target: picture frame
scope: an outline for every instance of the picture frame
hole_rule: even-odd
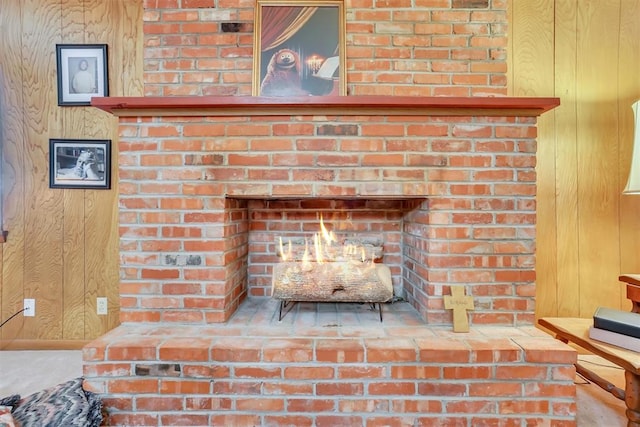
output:
[[[103,97],[108,96],[108,61],[106,44],[56,44],[58,106],[77,106],[90,105],[91,97]]]
[[[49,139],[49,156],[50,188],[97,189],[110,189],[111,183],[111,140],[60,139]]]
[[[252,87],[252,96],[321,96],[346,95],[345,40],[345,16],[343,0],[258,0],[256,4],[254,31],[254,57]]]

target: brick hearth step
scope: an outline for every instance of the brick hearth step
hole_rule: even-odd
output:
[[[382,325],[366,304],[298,303],[282,321],[277,320],[277,300],[250,300],[243,304],[229,322],[217,325],[124,324],[84,348],[84,370],[87,388],[103,395],[110,423],[120,425],[297,425],[368,425],[522,425],[573,425],[575,416],[575,351],[533,327],[473,327],[470,333],[456,334],[447,327],[428,327],[408,303],[385,304],[385,321]]]

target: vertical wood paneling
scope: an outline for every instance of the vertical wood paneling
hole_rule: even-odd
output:
[[[580,294],[580,317],[590,317],[598,305],[617,306],[620,301],[620,293],[615,272],[619,267],[618,215],[619,211],[619,187],[617,170],[618,164],[618,145],[616,139],[618,132],[617,92],[616,87],[618,75],[619,0],[589,0],[578,2],[578,35],[576,55],[577,67],[577,85],[578,195],[580,274],[580,283],[598,283],[600,286],[582,286]]]
[[[553,0],[532,0],[524,2],[515,1],[512,3],[513,51],[518,52],[512,59],[512,77],[514,81],[511,92],[516,96],[554,96],[554,63],[553,59],[554,45],[554,15]],[[543,307],[552,309],[557,298],[556,275],[557,271],[556,230],[555,218],[557,209],[555,196],[556,148],[554,137],[554,113],[542,115],[538,120],[538,159],[536,170],[538,179],[537,192],[537,209],[538,219],[537,223],[536,284],[536,293],[537,312]],[[536,34],[536,38],[530,38],[528,34]],[[540,246],[547,249],[543,251],[539,250]],[[553,310],[548,313],[555,315]]]
[[[84,316],[87,309],[85,302],[85,253],[87,248],[85,243],[84,232],[85,190],[57,189],[57,196],[63,199],[63,256],[62,261],[64,274],[63,279],[63,335],[65,339],[84,339]],[[61,44],[87,44],[85,34],[84,9],[83,0],[62,0],[60,4],[61,10]],[[65,138],[76,139],[88,138],[85,134],[85,119],[87,115],[87,107],[60,107],[62,118],[62,134]]]
[[[618,92],[619,130],[618,139],[620,143],[619,191],[623,190],[627,180],[633,143],[633,113],[630,106],[640,98],[640,0],[622,0],[621,7],[618,67]],[[640,197],[620,195],[621,214],[620,225],[620,272],[625,273],[640,273]],[[623,306],[630,308],[630,304],[626,297],[626,293],[623,289],[621,296]]]
[[[9,231],[9,240],[2,244],[2,280],[0,313],[3,321],[22,308],[23,294],[24,254],[24,220],[25,198],[23,165],[25,155],[23,121],[24,104],[22,90],[23,85],[21,43],[22,31],[22,3],[13,2],[0,8],[0,27],[2,31],[3,46],[0,50],[0,109],[2,149],[3,156],[2,161],[3,228]],[[10,340],[21,336],[23,323],[20,318],[16,317],[0,329],[0,337],[4,340]]]
[[[144,96],[144,87],[142,71],[143,69],[143,56],[140,52],[143,45],[143,8],[134,2],[123,1],[122,5],[121,20],[120,24],[123,30],[118,32],[116,36],[117,39],[114,46],[119,48],[117,56],[121,62],[122,70],[121,78],[122,80],[122,93],[132,96]],[[113,119],[114,126],[117,126],[117,120]]]
[[[8,69],[0,68],[0,117],[2,121],[3,178],[5,190],[4,222],[10,237],[2,247],[2,288],[0,294],[0,319],[4,319],[22,308],[22,298],[36,298],[36,318],[17,317],[0,330],[1,348],[76,347],[118,325],[118,302],[117,158],[112,159],[112,190],[48,189],[48,142],[50,138],[93,139],[113,139],[114,152],[117,156],[117,122],[114,117],[91,107],[61,107],[57,105],[55,43],[106,43],[109,47],[110,94],[114,96],[138,96],[142,94],[142,2],[125,0],[102,1],[96,0],[12,0],[0,7],[0,21],[3,37],[3,47],[0,51],[1,64]],[[109,297],[109,316],[96,316],[96,296]]]
[[[553,62],[554,95],[561,98],[561,106],[553,111],[554,123],[540,120],[539,133],[538,179],[540,199],[538,205],[537,280],[537,316],[549,315],[591,317],[596,307],[602,305],[625,309],[630,308],[622,286],[617,279],[619,273],[640,271],[639,243],[640,237],[640,200],[620,194],[626,180],[633,127],[630,104],[640,97],[640,52],[639,41],[640,3],[636,0],[556,0],[547,5],[554,10],[554,27],[529,25],[532,13],[543,14],[542,10],[532,10],[543,3],[536,0],[521,2],[516,0],[511,2],[513,40],[510,45],[510,93],[543,96],[550,94],[531,77],[539,72],[546,73],[549,57]],[[532,61],[531,49],[522,47],[541,40],[553,39],[553,51],[535,48],[540,57]],[[549,141],[555,146],[555,158],[543,145],[548,131],[553,134]],[[547,209],[551,187],[555,192],[555,210]],[[555,266],[548,262],[547,253],[556,253]]]
[[[515,57],[512,53],[515,51],[513,42],[515,35],[514,26],[514,20],[517,15],[514,12],[514,0],[507,0],[507,21],[509,24],[507,30],[507,56],[506,60],[507,66],[506,76],[508,84],[507,89],[507,96],[514,96],[515,84],[516,80],[514,77],[514,68],[515,70],[514,61]]]
[[[555,176],[543,177],[556,185],[556,216],[544,219],[549,222],[555,222],[557,227],[557,275],[555,279],[557,292],[557,303],[549,299],[549,303],[543,304],[537,314],[541,316],[553,315],[578,316],[580,312],[579,298],[581,281],[579,280],[578,203],[577,181],[578,177],[577,150],[576,74],[577,6],[578,0],[556,2],[555,15],[555,96],[561,97],[561,104],[554,112],[556,118],[554,143],[556,147],[556,158],[547,161],[555,161],[558,166]]]
[[[60,10],[58,4],[42,2],[38,0],[24,0],[22,44],[24,85],[24,120],[26,148],[23,169],[26,195],[30,196],[25,202],[25,245],[24,262],[25,266],[24,283],[25,297],[36,298],[36,317],[24,318],[24,335],[41,339],[60,339],[62,335],[62,240],[63,236],[62,223],[63,208],[61,199],[48,186],[48,136],[61,133],[55,86],[56,82],[55,51],[52,47],[60,38],[60,25],[51,25],[60,21]]]

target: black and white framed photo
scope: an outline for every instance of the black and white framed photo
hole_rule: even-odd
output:
[[[87,45],[73,44],[56,44],[57,70],[58,105],[67,106],[90,105],[91,98],[95,96],[101,97],[108,96],[108,77],[107,44],[91,44]]]
[[[87,140],[65,139],[49,139],[50,157],[49,163],[50,173],[50,188],[110,189],[111,181],[111,140]]]

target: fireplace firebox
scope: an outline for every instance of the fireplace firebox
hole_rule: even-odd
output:
[[[322,215],[320,215],[319,231],[313,233],[312,238],[290,238],[285,241],[280,237],[278,241],[278,250],[279,262],[273,266],[271,296],[280,301],[279,319],[282,320],[282,310],[290,302],[347,302],[370,303],[373,309],[378,305],[380,318],[382,322],[382,303],[391,301],[394,296],[390,268],[384,264],[375,262],[382,259],[384,241],[382,236],[364,236],[355,233],[353,225],[346,225],[346,237],[336,233],[325,225]]]

